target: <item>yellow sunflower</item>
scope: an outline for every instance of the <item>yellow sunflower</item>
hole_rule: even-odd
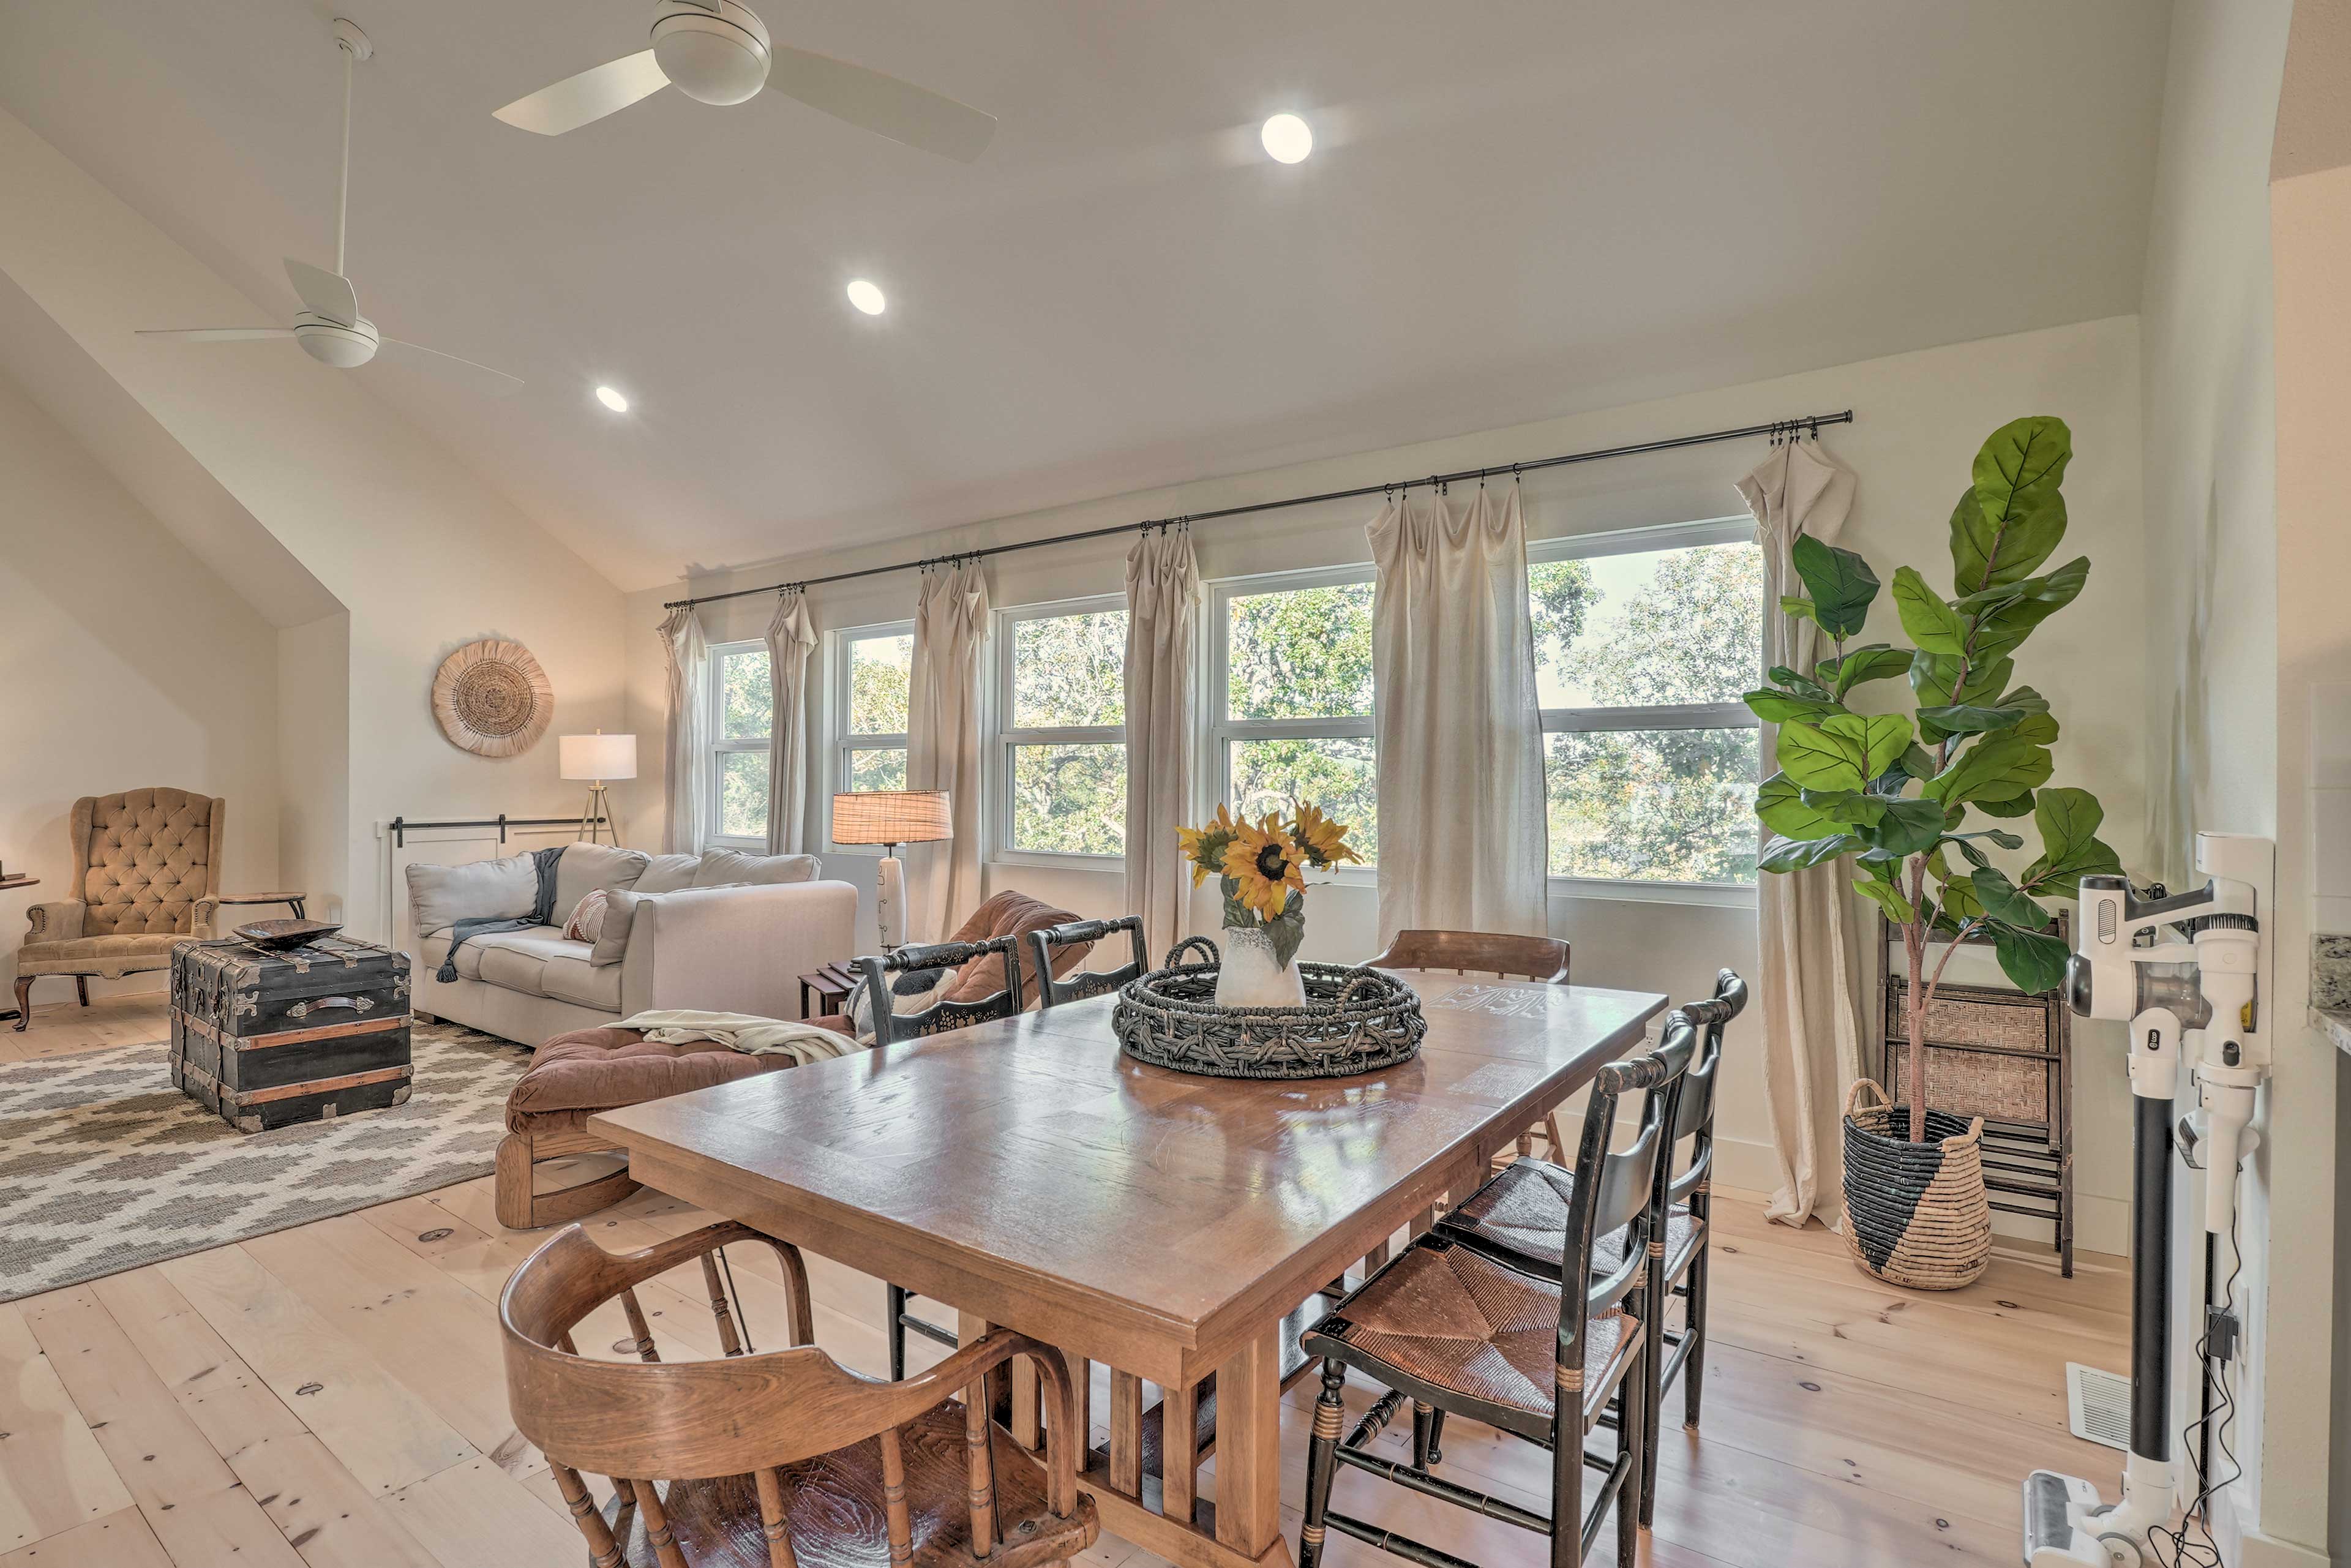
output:
[[[1328,818],[1317,805],[1302,802],[1299,807],[1294,831],[1297,843],[1308,861],[1319,869],[1329,869],[1341,861],[1360,862],[1360,856],[1343,841],[1351,828]]]
[[[1223,874],[1234,880],[1240,902],[1269,922],[1280,917],[1287,906],[1290,889],[1304,893],[1303,855],[1277,816],[1270,813],[1259,824],[1238,823],[1236,839],[1224,849]]]
[[[1181,854],[1193,864],[1193,886],[1197,889],[1212,872],[1221,872],[1226,849],[1233,841],[1239,828],[1226,804],[1220,803],[1214,818],[1198,828],[1177,828]]]

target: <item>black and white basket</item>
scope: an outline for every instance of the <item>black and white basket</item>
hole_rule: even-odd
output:
[[[1193,936],[1169,953],[1167,965],[1123,986],[1113,1014],[1113,1028],[1127,1056],[1152,1065],[1204,1075],[1283,1080],[1338,1077],[1375,1071],[1407,1060],[1416,1053],[1427,1030],[1417,994],[1391,975],[1367,967],[1302,962],[1298,967],[1308,1000],[1305,1007],[1225,1008],[1215,1001],[1221,956],[1209,939]],[[1183,964],[1186,949],[1202,950],[1206,960]]]

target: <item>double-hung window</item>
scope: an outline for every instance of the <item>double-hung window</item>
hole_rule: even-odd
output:
[[[997,843],[1000,854],[1012,860],[1032,855],[1119,857],[1125,852],[1124,664],[1128,613],[1122,595],[1008,611],[999,615],[997,629]]]
[[[834,791],[903,789],[907,787],[907,738],[914,642],[911,622],[843,631],[836,634],[832,697],[834,751],[831,769]]]
[[[1349,840],[1368,865],[1377,858],[1371,568],[1359,567],[1222,581],[1214,589],[1209,644],[1208,746],[1204,758],[1207,810],[1222,800],[1250,819],[1288,809],[1293,800],[1311,801],[1353,830]]]
[[[716,644],[709,649],[712,747],[710,842],[729,847],[766,849],[768,815],[772,691],[769,652],[763,641]]]
[[[1762,564],[1750,520],[1724,520],[1550,541],[1530,548],[1530,591],[1545,752],[1550,874],[1560,878],[1672,884],[1753,884],[1760,838],[1751,806],[1759,772],[1757,720],[1739,699],[1761,676]]]

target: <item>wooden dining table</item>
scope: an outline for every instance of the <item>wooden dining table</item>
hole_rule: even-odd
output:
[[[1110,1367],[1109,1443],[1085,1456],[1082,1478],[1106,1528],[1187,1568],[1289,1564],[1280,1511],[1280,1404],[1285,1385],[1305,1371],[1297,1334],[1323,1309],[1320,1291],[1455,1191],[1466,1191],[1523,1131],[1637,1045],[1667,998],[1650,993],[1409,971],[1429,1028],[1416,1057],[1380,1071],[1332,1080],[1260,1081],[1196,1076],[1134,1062],[1118,1050],[1110,996],[813,1063],[599,1115],[591,1125],[628,1153],[634,1180],[955,1308],[966,1340],[1000,1324],[1064,1349],[1077,1376],[1080,1442],[1090,1433],[1089,1362]],[[1011,1388],[1011,1436],[1030,1449],[1040,1441],[1032,1375]],[[1216,1498],[1198,1497],[1198,1466],[1213,1452]]]

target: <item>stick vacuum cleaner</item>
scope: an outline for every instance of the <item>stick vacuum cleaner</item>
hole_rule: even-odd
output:
[[[2159,886],[2138,892],[2119,876],[2084,877],[2066,983],[2071,1005],[2078,1016],[2129,1021],[2128,1075],[2135,1110],[2132,1266],[2132,1402],[2129,1447],[2119,1502],[2105,1504],[2091,1481],[2038,1470],[2023,1482],[2024,1561],[2032,1568],[2137,1568],[2155,1563],[2149,1534],[2169,1523],[2177,1494],[2170,1398],[2173,1103],[2184,1071],[2192,1075],[2199,1107],[2188,1123],[2207,1173],[2203,1198],[2209,1274],[2212,1239],[2231,1237],[2236,1169],[2251,1145],[2255,1092],[2271,1061],[2269,1040],[2255,1007],[2263,921],[2269,918],[2275,848],[2268,839],[2210,832],[2197,834],[2196,868],[2209,879],[2200,890],[2168,897]]]

